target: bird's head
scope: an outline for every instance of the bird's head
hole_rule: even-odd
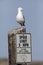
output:
[[[19,11],[23,12],[23,8],[21,7],[19,7],[18,10]]]

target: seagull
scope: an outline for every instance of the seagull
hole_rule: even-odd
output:
[[[18,8],[18,13],[16,17],[16,18],[17,24],[18,22],[21,26],[25,26],[25,19],[22,12],[23,12],[23,8],[21,7]]]

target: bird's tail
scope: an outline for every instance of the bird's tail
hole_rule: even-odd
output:
[[[25,26],[25,23],[23,23],[23,26]]]

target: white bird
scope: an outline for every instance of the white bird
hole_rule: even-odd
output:
[[[18,22],[21,26],[25,26],[25,19],[22,13],[23,12],[23,8],[21,7],[18,8],[18,13],[16,17],[16,18],[17,24]]]

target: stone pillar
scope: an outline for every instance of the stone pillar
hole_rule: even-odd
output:
[[[26,32],[26,28],[24,27],[20,27],[22,28],[18,28],[8,32],[8,45],[9,57],[9,65],[17,65],[16,62],[16,45],[15,47],[16,43],[16,33],[25,33]],[[22,65],[23,65],[23,64],[22,63]]]

